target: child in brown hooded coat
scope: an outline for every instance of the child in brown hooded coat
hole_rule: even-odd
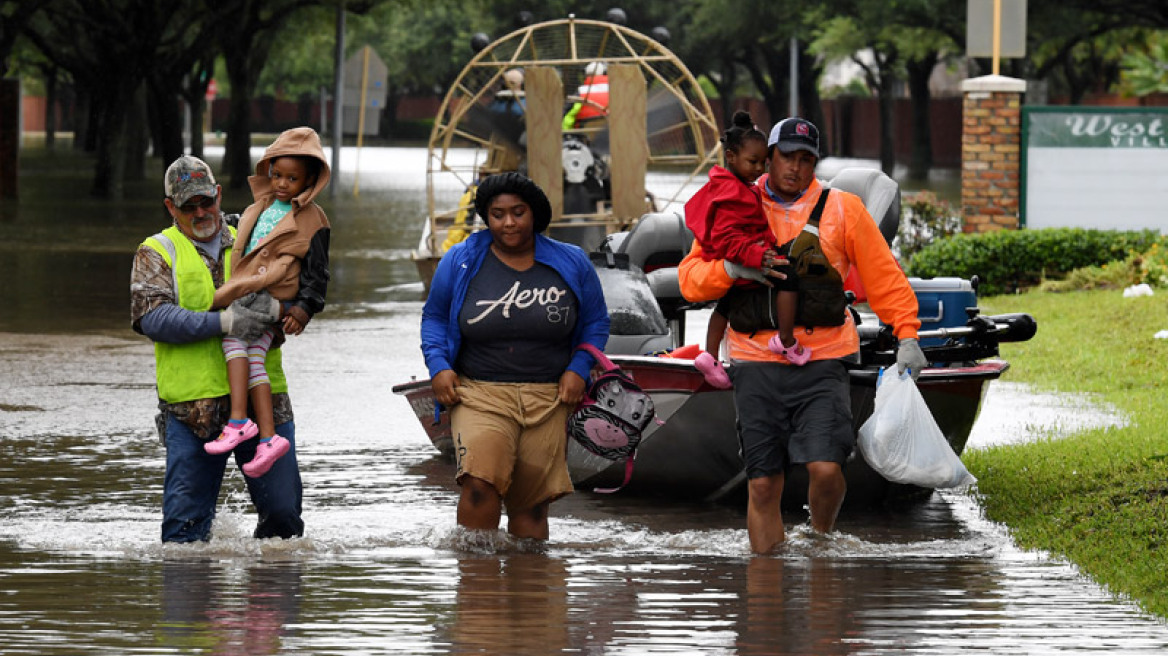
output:
[[[222,341],[231,389],[231,418],[219,437],[204,446],[211,455],[225,453],[257,435],[261,438],[255,457],[241,468],[248,477],[259,477],[292,448],[289,440],[275,433],[272,400],[272,383],[264,366],[274,339],[282,341],[284,334],[299,335],[314,315],[323,309],[328,280],[328,254],[330,227],[326,214],[313,200],[327,185],[332,175],[317,133],[308,127],[286,130],[268,147],[249,180],[254,200],[241,217],[229,267],[230,279],[216,291],[213,307],[225,307],[236,299],[254,293],[251,303],[278,305],[279,323],[251,344],[229,336]],[[256,422],[248,418],[248,400],[255,414]]]

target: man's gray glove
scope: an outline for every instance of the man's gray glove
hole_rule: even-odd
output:
[[[899,340],[899,344],[897,354],[897,362],[898,374],[903,374],[907,368],[914,381],[918,378],[923,368],[928,367],[928,361],[921,348],[917,338],[904,338]]]
[[[735,279],[748,279],[770,286],[774,283],[768,280],[762,269],[753,268],[738,264],[724,258],[723,265],[728,276]]]
[[[246,295],[237,300],[242,306],[265,315],[271,324],[279,320],[280,316],[281,305],[279,301],[275,299],[265,289],[258,292],[253,292]]]
[[[221,330],[228,336],[242,340],[248,343],[254,342],[269,328],[272,322],[268,315],[248,308],[242,305],[240,300],[236,300],[227,308],[220,312]]]

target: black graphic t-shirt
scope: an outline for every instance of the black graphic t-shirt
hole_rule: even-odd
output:
[[[470,283],[458,318],[463,340],[455,370],[473,379],[501,382],[557,382],[569,363],[573,353],[572,336],[577,322],[578,300],[558,272],[546,265],[537,262],[527,271],[517,271],[504,264],[489,250],[482,266]]]

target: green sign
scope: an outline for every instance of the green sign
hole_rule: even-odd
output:
[[[1028,114],[1027,145],[1031,148],[1100,148],[1168,149],[1168,112],[1126,112],[1106,113],[1095,108],[1092,112],[1064,111],[1047,111]]]
[[[1168,191],[1164,172],[1168,170],[1168,107],[1024,106],[1022,110],[1022,131],[1020,221],[1027,228],[1067,227],[1125,230],[1154,229],[1168,235]]]

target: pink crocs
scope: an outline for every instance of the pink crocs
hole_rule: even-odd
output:
[[[720,361],[707,352],[703,351],[694,359],[694,365],[697,370],[702,373],[706,381],[714,387],[721,389],[728,389],[732,387],[732,383]]]
[[[229,423],[223,430],[218,438],[212,441],[205,443],[204,448],[207,453],[214,455],[230,452],[240,444],[255,437],[259,431],[257,425],[249,419],[240,427],[233,426]]]
[[[768,342],[768,348],[773,352],[785,356],[790,363],[797,366],[801,366],[805,364],[810,360],[811,354],[811,349],[800,345],[797,339],[792,347],[784,347],[777,332]]]
[[[290,450],[290,444],[288,440],[277,434],[268,441],[259,443],[254,458],[242,466],[243,473],[252,478],[257,478],[266,474],[276,461]]]

